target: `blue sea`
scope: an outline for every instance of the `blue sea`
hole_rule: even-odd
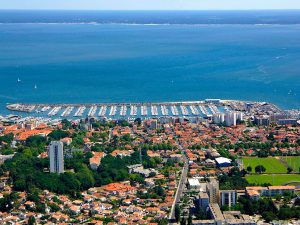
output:
[[[8,103],[91,103],[114,102],[151,102],[193,100],[211,98],[269,101],[285,109],[300,108],[300,11],[224,11],[156,12],[72,11],[9,11],[0,11],[0,113],[7,113],[4,106]]]

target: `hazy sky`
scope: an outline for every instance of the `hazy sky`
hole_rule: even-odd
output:
[[[87,9],[110,10],[136,10],[140,9],[145,10],[169,10],[208,9],[300,9],[300,0],[0,0],[0,9]]]

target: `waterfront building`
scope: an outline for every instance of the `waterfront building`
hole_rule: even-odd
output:
[[[277,123],[279,124],[277,125],[297,125],[298,122],[297,119],[279,119]]]
[[[254,118],[254,122],[256,125],[263,126],[269,126],[270,122],[270,117],[267,115],[258,115],[260,116],[255,116]]]
[[[226,126],[236,126],[237,117],[237,113],[235,112],[229,111],[231,112],[227,112],[225,115],[225,122]]]
[[[50,144],[49,149],[50,167],[50,172],[53,173],[63,173],[64,171],[64,159],[63,146],[63,142],[59,141],[52,141]]]
[[[221,124],[224,123],[225,119],[225,114],[223,113],[217,113],[213,115],[213,123],[217,124]]]

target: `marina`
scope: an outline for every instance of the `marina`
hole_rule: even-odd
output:
[[[57,118],[61,117],[66,118],[70,118],[74,117],[78,118],[93,117],[104,117],[114,119],[123,118],[135,118],[139,117],[143,118],[156,117],[198,117],[209,118],[216,114],[232,110],[241,111],[246,111],[247,105],[253,105],[263,111],[280,112],[280,109],[274,105],[263,102],[247,102],[230,100],[209,99],[202,101],[173,102],[149,103],[111,103],[77,104],[7,104],[6,108],[8,112],[12,111],[18,115],[20,115]]]

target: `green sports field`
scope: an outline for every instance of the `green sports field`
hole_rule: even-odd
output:
[[[246,180],[251,184],[255,184],[259,185],[260,184],[269,183],[273,185],[283,185],[291,182],[295,182],[296,183],[291,183],[291,185],[300,185],[300,175],[298,174],[277,174],[271,175],[263,174],[261,175],[250,175],[246,177]]]
[[[294,172],[300,172],[299,170],[300,166],[300,156],[289,156],[287,157],[282,157],[283,160],[287,162],[290,167],[293,168]]]
[[[252,173],[255,173],[255,167],[259,165],[263,165],[266,169],[266,172],[264,173],[285,173],[287,172],[287,168],[277,159],[274,157],[263,158],[251,157],[243,157],[242,159],[244,167],[245,170],[248,166],[251,166],[252,168]]]

